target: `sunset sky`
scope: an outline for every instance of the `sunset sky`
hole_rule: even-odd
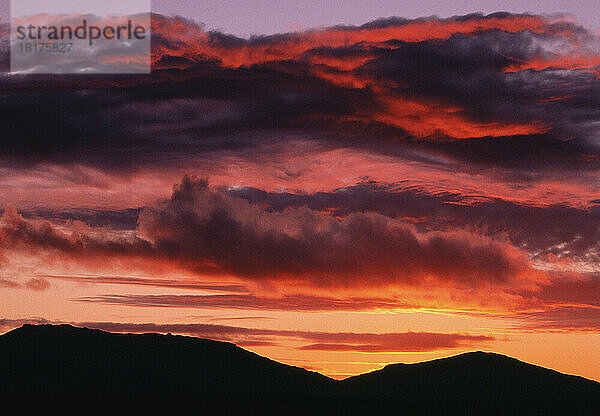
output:
[[[347,13],[326,10],[316,2],[286,19],[252,16],[239,24],[207,5],[207,15],[185,2],[155,1],[152,25],[152,71],[151,75],[69,76],[0,74],[0,333],[27,323],[65,323],[120,332],[170,332],[228,341],[270,358],[340,378],[377,369],[389,363],[422,361],[474,350],[494,351],[557,370],[600,380],[600,46],[598,13],[586,2],[550,2],[541,10],[530,2],[506,2],[507,13],[494,13],[492,2],[470,2],[435,12],[432,1],[408,10],[382,0],[364,13],[351,1]],[[0,62],[8,62],[8,50],[0,47]]]

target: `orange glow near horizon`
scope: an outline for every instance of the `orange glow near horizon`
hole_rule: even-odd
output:
[[[507,329],[511,324],[510,318],[470,317],[450,312],[423,312],[418,310],[401,312],[306,312],[284,311],[247,311],[216,309],[172,308],[152,308],[86,304],[84,310],[73,298],[121,290],[118,286],[99,287],[89,283],[53,283],[50,290],[42,292],[28,292],[28,296],[15,297],[15,289],[0,288],[0,296],[8,300],[1,309],[5,319],[14,318],[15,322],[25,318],[23,311],[27,309],[29,317],[42,316],[55,323],[84,323],[88,327],[104,329],[103,322],[143,323],[152,322],[157,324],[196,323],[252,328],[268,328],[272,330],[322,331],[329,333],[347,332],[356,333],[381,333],[415,331],[447,333],[450,327],[453,333],[493,336],[496,340],[479,342],[431,351],[377,352],[329,351],[304,351],[297,348],[309,342],[285,337],[277,337],[273,340],[280,345],[247,345],[242,341],[233,341],[244,348],[284,363],[309,369],[339,379],[375,370],[392,363],[412,363],[455,355],[469,351],[484,350],[516,357],[527,362],[600,381],[600,372],[595,353],[600,347],[600,335],[582,332],[566,334],[558,332],[518,331]],[[129,293],[164,294],[165,289],[131,288]],[[194,336],[198,334],[170,329],[163,331]],[[204,336],[211,339],[231,341],[228,337]],[[188,293],[188,290],[172,289],[171,293]],[[539,345],[552,345],[555,347],[541,350]],[[0,333],[13,328],[4,326]],[[139,332],[131,329],[117,332]],[[61,299],[72,299],[69,301],[56,303]]]

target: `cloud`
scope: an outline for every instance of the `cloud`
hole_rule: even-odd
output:
[[[26,219],[46,220],[54,223],[79,221],[91,227],[105,227],[109,229],[120,230],[135,230],[140,209],[107,210],[95,209],[61,209],[63,210],[44,208],[39,207],[37,208],[19,212]],[[0,210],[1,214],[5,210]]]
[[[224,309],[255,310],[286,311],[357,311],[403,309],[414,307],[402,301],[388,297],[373,298],[369,297],[331,297],[312,295],[287,295],[276,297],[271,297],[251,295],[136,295],[122,295],[114,294],[110,295],[91,296],[73,299],[82,302],[86,302],[139,307],[158,307]]]
[[[87,77],[2,76],[0,82],[0,172],[6,180],[1,189],[19,210],[7,209],[0,219],[1,286],[26,286],[15,264],[61,265],[66,271],[33,273],[70,276],[76,281],[210,290],[215,287],[198,281],[236,278],[249,288],[241,298],[220,298],[225,305],[237,301],[252,309],[269,304],[252,284],[294,287],[300,292],[397,286],[407,291],[417,288],[443,288],[452,296],[467,293],[487,296],[490,286],[519,306],[528,302],[548,311],[574,296],[567,275],[597,271],[600,212],[595,193],[600,165],[596,132],[600,115],[598,68],[600,48],[597,35],[573,23],[537,16],[504,13],[438,19],[382,19],[357,27],[334,27],[311,31],[243,39],[212,31],[186,19],[153,16],[153,55],[156,70],[151,75]],[[180,178],[184,169],[199,175],[215,174],[217,187],[188,177],[178,184],[172,196],[155,204],[147,203]],[[137,299],[106,298],[110,301],[137,304],[203,304],[208,299],[159,298]],[[132,183],[156,193],[125,200]],[[581,284],[579,303],[589,305],[595,292]],[[126,278],[128,274],[161,274],[172,275],[164,279]],[[37,192],[60,202],[44,208]],[[311,308],[326,300],[304,298]],[[195,276],[178,283],[173,275]]]
[[[48,253],[56,253],[67,258],[82,260],[92,254],[99,256],[141,256],[151,254],[151,245],[146,241],[136,237],[120,236],[116,239],[96,233],[85,227],[70,233],[63,232],[48,221],[42,220],[26,220],[13,208],[7,208],[0,219],[0,251],[25,252],[32,250],[38,250]]]
[[[495,340],[493,336],[450,333],[410,332],[402,333],[387,333],[383,334],[342,332],[338,333],[303,331],[260,329],[208,324],[166,324],[144,323],[88,322],[68,322],[76,326],[115,332],[142,333],[152,332],[184,334],[205,338],[228,341],[245,346],[267,346],[276,345],[279,340],[287,338],[302,342],[318,341],[322,344],[308,344],[297,348],[304,350],[348,351],[363,352],[423,352],[447,349],[466,348]],[[25,323],[42,324],[49,323],[49,320],[39,319],[19,320],[0,319],[0,328],[8,329],[16,327]]]
[[[597,332],[600,328],[600,281],[597,276],[576,277],[561,276],[534,289],[504,288],[493,292],[499,304],[490,309],[492,302],[472,308],[463,300],[456,305],[438,299],[441,303],[432,306],[427,304],[428,298],[420,298],[416,295],[401,297],[388,294],[384,297],[355,297],[346,295],[337,297],[306,295],[259,296],[251,294],[229,295],[107,295],[85,297],[73,299],[82,302],[87,302],[135,307],[222,309],[311,312],[347,311],[360,312],[417,309],[435,310],[442,304],[444,313],[506,320],[511,322],[510,328],[517,332]],[[338,339],[339,346],[320,346],[322,339],[314,338],[316,345],[304,348],[311,349],[327,348],[355,350],[362,348],[366,351],[367,347],[360,347],[360,342],[355,340],[359,346],[345,347],[348,339]],[[514,295],[510,302],[505,302],[501,299],[506,293]]]
[[[572,332],[590,332],[597,333],[600,329],[600,307],[596,306],[595,307],[569,305],[565,306],[547,306],[544,311],[522,312],[517,318],[517,322],[513,327],[514,331],[525,332],[557,332],[561,333]]]
[[[22,282],[0,278],[0,288],[23,289],[29,289],[37,291],[43,291],[49,289],[51,286],[50,282],[46,279],[38,277],[34,278],[30,278],[24,282]]]
[[[4,279],[0,279],[0,287],[9,288],[17,288],[21,287],[21,284],[17,282],[10,280]]]
[[[155,14],[153,21],[153,33],[155,44],[155,60],[167,60],[167,63],[192,64],[200,60],[217,62],[227,67],[249,66],[274,61],[288,61],[301,59],[307,52],[321,48],[336,48],[363,43],[376,45],[395,40],[410,42],[419,42],[431,40],[444,40],[457,33],[464,34],[475,34],[491,30],[500,30],[512,33],[526,31],[542,34],[555,32],[559,25],[552,25],[545,17],[528,15],[515,15],[498,13],[490,15],[472,14],[461,17],[444,19],[434,18],[423,18],[411,20],[398,18],[379,19],[361,26],[338,26],[321,30],[266,36],[258,36],[248,40],[238,38],[217,32],[205,32],[203,27],[183,18],[170,19]]]
[[[74,299],[79,301],[128,306],[255,310],[352,311],[453,307],[484,316],[515,319],[515,327],[525,330],[587,331],[596,329],[599,289],[596,275],[584,270],[597,268],[597,228],[588,226],[596,222],[597,206],[570,207],[562,205],[533,206],[457,193],[427,193],[416,187],[368,182],[329,192],[302,194],[263,191],[255,188],[209,186],[208,180],[186,177],[174,189],[172,196],[140,210],[139,224],[135,232],[119,230],[107,233],[104,227],[77,226],[64,228],[45,220],[24,219],[13,209],[7,209],[0,220],[0,245],[5,267],[17,253],[60,264],[76,263],[92,270],[125,260],[129,268],[138,266],[148,271],[165,269],[198,276],[166,279],[101,275],[43,275],[25,282],[4,278],[0,284],[8,288],[48,289],[50,279],[85,283],[148,286],[175,289],[231,292],[217,295],[178,294],[140,295],[109,294]],[[236,283],[211,283],[206,277],[236,278]],[[400,287],[403,291],[377,292],[380,287]],[[436,301],[423,295],[436,293]],[[486,298],[494,292],[494,302]],[[456,231],[456,227],[472,231]]]
[[[579,275],[555,280],[536,291],[521,291],[524,303],[521,309],[516,311],[512,318],[517,321],[513,328],[518,331],[583,332],[598,332],[600,328],[600,275],[596,274]]]
[[[414,224],[419,231],[450,231],[457,228],[470,229],[496,239],[507,239],[513,245],[527,251],[531,257],[546,260],[551,256],[595,264],[595,253],[599,252],[600,227],[589,226],[600,222],[600,205],[585,201],[577,201],[577,207],[564,204],[533,204],[498,198],[466,194],[460,191],[453,192],[429,190],[414,185],[381,183],[372,181],[357,184],[331,191],[314,193],[270,192],[250,187],[227,188],[227,194],[246,200],[250,203],[280,212],[293,208],[305,208],[329,214],[335,217],[345,217],[355,213],[375,212],[388,217],[401,219]]]
[[[32,278],[26,281],[24,286],[30,289],[41,291],[47,289],[51,286],[48,280],[41,278],[37,277],[39,278]]]
[[[175,189],[171,198],[154,207],[146,207],[140,215],[139,226],[140,235],[152,242],[154,247],[165,256],[175,258],[200,273],[232,274],[240,277],[275,280],[282,278],[308,280],[317,285],[376,285],[396,283],[413,284],[429,279],[441,282],[457,282],[475,286],[490,283],[503,283],[528,270],[526,260],[508,248],[477,236],[457,233],[437,233],[421,234],[408,224],[373,213],[353,213],[340,220],[302,207],[275,213],[211,189],[206,180],[195,180],[186,177]]]
[[[524,167],[551,173],[555,167],[577,171],[598,169],[596,128],[599,117],[599,86],[593,57],[600,56],[598,38],[580,26],[531,15],[496,14],[487,16],[471,15],[446,19],[383,19],[358,27],[336,27],[307,32],[241,39],[216,32],[205,32],[203,27],[185,19],[153,16],[153,52],[157,70],[149,76],[127,76],[58,78],[4,77],[0,80],[0,133],[6,138],[0,146],[0,156],[16,164],[73,163],[129,172],[148,166],[174,167],[182,163],[203,160],[216,151],[227,151],[244,158],[269,157],[267,148],[275,142],[288,142],[299,132],[328,148],[356,147],[386,154],[408,154],[424,150],[487,166]],[[536,65],[541,59],[553,63],[547,67]],[[29,82],[38,82],[35,92],[29,91]],[[33,116],[39,123],[28,123]]]
[[[140,210],[139,226],[134,232],[79,225],[65,228],[44,220],[25,219],[12,209],[7,209],[0,220],[0,238],[5,270],[16,256],[32,257],[46,265],[77,265],[96,274],[57,275],[38,272],[38,278],[26,282],[3,278],[3,287],[45,289],[53,279],[75,282],[226,292],[220,295],[174,294],[137,295],[109,294],[75,299],[80,301],[140,307],[223,308],[246,310],[347,311],[451,307],[484,306],[489,316],[506,317],[505,310],[529,326],[536,316],[566,330],[584,327],[568,323],[567,310],[589,315],[587,327],[595,318],[597,282],[582,271],[597,266],[597,229],[589,226],[598,214],[596,205],[578,208],[563,206],[529,206],[501,200],[481,198],[457,193],[426,193],[418,188],[372,183],[360,184],[330,192],[312,194],[270,193],[254,188],[212,188],[206,180],[185,177],[174,189],[172,196]],[[102,270],[121,269],[124,261],[128,268],[154,273],[167,270],[186,277],[152,278],[102,274]],[[381,287],[393,287],[392,292],[377,292]],[[211,282],[210,278],[226,279],[220,283]],[[424,294],[436,293],[435,301]],[[494,302],[487,298],[494,292]]]
[[[0,249],[9,252],[29,253],[33,250],[38,252],[38,256],[99,266],[126,259],[161,264],[174,270],[184,270],[202,276],[233,276],[244,279],[269,281],[292,280],[319,287],[354,286],[419,285],[428,281],[477,287],[492,284],[504,284],[532,272],[525,257],[516,250],[483,237],[461,232],[437,233],[420,233],[408,223],[373,213],[354,213],[342,218],[336,218],[301,207],[281,212],[270,211],[209,187],[206,180],[195,180],[187,177],[175,188],[171,198],[145,208],[140,213],[138,231],[133,234],[113,234],[99,233],[90,228],[77,228],[71,233],[61,231],[47,221],[23,219],[13,208],[6,211],[0,220]]]
[[[408,332],[406,333],[372,334],[343,333],[329,334],[322,333],[306,336],[307,339],[320,342],[302,346],[300,350],[335,351],[370,352],[399,352],[399,346],[403,346],[401,352],[423,352],[443,348],[458,348],[473,343],[483,343],[494,340],[492,336],[431,333],[423,332]]]
[[[178,289],[198,290],[207,291],[239,292],[244,293],[249,291],[245,286],[238,284],[212,283],[203,281],[197,282],[190,281],[189,279],[167,279],[145,278],[122,276],[68,276],[46,275],[45,278],[49,279],[53,279],[90,284],[105,284],[135,286],[145,286]]]

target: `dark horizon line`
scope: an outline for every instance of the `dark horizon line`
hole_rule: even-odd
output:
[[[299,368],[326,378],[330,381],[337,383],[372,374],[377,374],[389,368],[400,366],[419,366],[419,365],[469,357],[480,356],[497,357],[511,360],[558,374],[577,378],[597,384],[600,388],[600,382],[580,375],[565,373],[549,368],[527,362],[511,356],[491,351],[475,350],[461,353],[440,358],[409,363],[394,363],[388,364],[377,370],[346,377],[342,379],[336,379],[314,370],[283,363],[271,358],[258,354],[238,345],[233,342],[217,340],[189,335],[166,333],[168,334],[153,332],[136,333],[128,332],[113,332],[94,328],[82,327],[66,323],[62,324],[40,323],[36,324],[28,323],[24,323],[23,325],[0,334],[1,337],[15,331],[22,330],[31,327],[44,327],[81,329],[91,331],[115,335],[124,335],[135,336],[152,335],[164,337],[177,337],[201,340],[224,344],[230,344],[249,353],[269,360],[282,365]]]

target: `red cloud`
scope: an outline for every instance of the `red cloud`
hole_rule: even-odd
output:
[[[394,91],[401,83],[387,81],[355,70],[377,59],[379,55],[375,50],[396,50],[395,43],[444,40],[457,35],[473,35],[492,30],[499,30],[509,33],[527,32],[537,34],[568,36],[575,28],[562,27],[559,32],[547,18],[538,16],[498,14],[487,16],[472,15],[464,18],[401,20],[377,21],[361,27],[335,28],[267,37],[249,41],[205,32],[201,26],[182,18],[170,19],[160,16],[153,16],[153,31],[156,38],[154,53],[155,68],[165,68],[192,65],[200,61],[218,62],[223,67],[236,68],[268,63],[293,61],[302,65],[309,65],[305,72],[339,86],[368,90],[376,95],[381,107],[379,111],[358,113],[344,117],[343,121],[377,122],[399,128],[416,137],[436,138],[440,136],[458,139],[489,136],[493,137],[538,134],[548,130],[548,126],[538,121],[531,123],[508,123],[500,121],[482,122],[464,115],[462,107],[438,101],[409,97]],[[286,72],[295,70],[275,67]]]
[[[407,223],[376,214],[352,214],[340,219],[304,208],[296,208],[280,212],[273,212],[210,188],[207,182],[186,178],[175,189],[171,198],[153,207],[146,207],[140,215],[138,233],[124,236],[101,235],[86,227],[70,233],[59,231],[46,221],[25,220],[13,210],[7,210],[0,220],[0,250],[8,252],[34,253],[51,261],[71,261],[97,268],[126,259],[147,268],[160,267],[190,271],[199,275],[234,276],[245,279],[273,281],[290,280],[319,287],[374,287],[392,285],[420,285],[427,282],[474,287],[506,283],[524,276],[542,275],[531,269],[525,257],[516,250],[483,237],[464,233],[420,233]]]
[[[30,289],[38,291],[42,291],[50,288],[50,283],[46,279],[40,278],[32,278],[27,280],[23,283],[12,280],[0,279],[0,287],[20,289],[24,288],[26,289]]]
[[[526,260],[516,252],[491,241],[470,235],[435,233],[421,234],[405,223],[375,214],[351,214],[341,220],[302,207],[279,212],[272,212],[211,189],[206,181],[195,181],[186,177],[175,190],[171,198],[155,207],[147,207],[140,215],[140,232],[163,256],[177,259],[192,270],[207,274],[232,274],[240,277],[271,280],[286,279],[309,281],[319,286],[377,286],[391,284],[415,284],[430,279],[440,282],[453,282],[475,286],[506,282],[523,273],[530,272]]]
[[[46,275],[45,278],[56,279],[83,283],[112,284],[138,286],[147,286],[180,289],[232,292],[237,292],[244,293],[249,291],[245,286],[238,284],[212,283],[203,281],[195,282],[187,280],[143,278],[120,276],[66,276]]]
[[[156,40],[153,48],[155,67],[162,67],[169,62],[174,63],[183,61],[172,59],[175,57],[193,62],[200,60],[215,60],[227,67],[249,66],[271,61],[300,60],[306,52],[314,49],[343,47],[361,43],[383,44],[387,41],[394,40],[413,42],[437,39],[446,39],[455,34],[468,34],[497,29],[512,33],[526,30],[535,33],[547,33],[553,30],[546,18],[538,16],[518,15],[495,15],[486,16],[474,15],[461,19],[454,18],[444,19],[432,18],[410,21],[394,20],[374,22],[371,26],[340,28],[335,28],[259,38],[255,41],[234,40],[227,38],[219,39],[204,31],[203,27],[185,19],[179,18],[172,19],[154,14],[152,22],[152,30]],[[355,67],[344,61],[319,59],[315,63],[327,63],[339,69],[345,69]]]
[[[573,331],[596,332],[600,331],[600,276],[596,275],[586,276],[572,276],[566,275],[557,278],[535,291],[524,291],[520,293],[524,300],[522,307],[515,311],[510,317],[516,319],[517,323],[514,328],[518,331],[546,331],[569,332]]]
[[[310,295],[289,295],[277,297],[268,297],[252,295],[102,295],[104,296],[86,297],[77,299],[78,301],[141,307],[163,307],[254,310],[289,311],[346,311],[385,310],[403,308],[408,308],[414,306],[392,298],[350,297],[340,298]]]

